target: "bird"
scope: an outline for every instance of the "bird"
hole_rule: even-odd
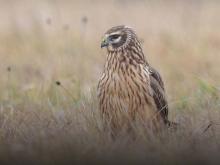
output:
[[[118,25],[120,26],[115,26],[109,29],[104,35],[101,42],[101,48],[106,48],[106,54],[107,54],[103,72],[101,77],[98,82],[97,93],[99,108],[101,116],[105,124],[109,125],[113,129],[119,129],[130,124],[134,121],[138,119],[151,128],[156,127],[156,128],[170,124],[168,117],[168,103],[163,80],[159,72],[150,65],[145,56],[140,42],[136,33],[133,28],[125,25]]]

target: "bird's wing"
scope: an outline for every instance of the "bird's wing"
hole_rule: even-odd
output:
[[[154,68],[150,67],[149,66],[150,74],[150,84],[152,89],[154,101],[157,107],[157,109],[162,117],[165,123],[167,124],[169,123],[168,118],[168,105],[166,97],[164,88],[164,84],[160,75]]]

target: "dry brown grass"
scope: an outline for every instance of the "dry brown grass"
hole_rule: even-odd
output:
[[[175,0],[163,1],[110,1],[60,1],[28,0],[20,1],[0,1],[0,81],[0,164],[23,162],[34,164],[52,164],[97,163],[102,164],[123,163],[132,164],[136,163],[161,164],[214,164],[220,161],[219,155],[220,149],[220,56],[220,3],[216,1],[192,1],[183,2]],[[169,118],[174,121],[179,122],[181,126],[177,131],[167,130],[155,136],[145,132],[142,128],[136,126],[136,139],[130,138],[126,133],[122,133],[113,141],[108,132],[104,132],[97,108],[96,93],[96,85],[101,73],[106,53],[100,49],[100,41],[103,34],[110,26],[125,24],[134,27],[140,37],[144,41],[143,46],[149,62],[159,70],[165,80],[170,106]],[[55,81],[60,81],[62,85],[57,85]]]

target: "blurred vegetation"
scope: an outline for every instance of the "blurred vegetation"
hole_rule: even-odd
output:
[[[196,163],[213,164],[219,160],[218,154],[220,150],[220,54],[220,23],[219,19],[220,5],[218,1],[199,1],[195,0],[187,1],[174,0],[162,1],[140,0],[136,1],[126,0],[112,0],[108,1],[90,0],[83,1],[59,0],[28,0],[20,1],[0,1],[0,126],[0,164],[4,164],[23,160],[31,164],[86,163],[140,163],[147,162],[151,164],[177,164]],[[137,137],[133,140],[124,132],[116,140],[112,140],[108,133],[104,132],[97,108],[96,91],[96,85],[103,69],[106,52],[100,48],[101,37],[109,27],[124,24],[134,27],[142,42],[146,57],[153,66],[159,70],[165,81],[170,108],[169,117],[172,121],[180,122],[180,127],[176,132],[166,131],[157,136],[143,134],[144,130],[137,128]]]

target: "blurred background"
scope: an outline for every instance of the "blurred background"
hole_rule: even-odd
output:
[[[177,0],[170,0],[166,1],[158,0],[110,0],[106,1],[98,0],[37,0],[0,0],[0,60],[1,88],[5,88],[4,84],[7,84],[7,68],[9,67],[13,73],[11,82],[15,81],[21,90],[33,90],[42,86],[45,90],[56,80],[62,81],[67,87],[79,83],[82,91],[86,92],[95,86],[101,73],[105,58],[105,51],[100,49],[100,42],[102,36],[110,27],[123,24],[133,27],[136,31],[142,43],[145,54],[151,65],[155,66],[161,73],[165,80],[170,99],[177,99],[181,96],[188,95],[195,90],[200,81],[204,81],[213,85],[219,86],[220,76],[220,21],[219,17],[220,11],[220,3],[217,1],[189,0],[185,1]]]
[[[175,159],[182,163],[187,159],[198,159],[203,163],[205,159],[212,163],[219,158],[219,154],[220,120],[220,40],[220,1],[216,0],[105,0],[0,0],[0,146],[0,160],[13,161],[25,158],[32,160],[36,163],[41,161],[56,163],[56,159],[84,160],[93,159],[104,160],[103,155],[108,155],[110,159],[124,154],[124,159],[160,161],[164,164],[163,157],[171,163],[176,164]],[[137,131],[140,137],[130,141],[127,135],[114,141],[103,132],[97,106],[96,93],[96,86],[103,69],[107,51],[100,49],[101,38],[106,31],[113,26],[125,24],[134,28],[142,44],[148,62],[160,72],[164,80],[169,103],[169,118],[180,123],[183,128],[173,134],[165,134],[163,141],[153,137],[154,140],[148,141],[148,137],[143,136]],[[99,155],[103,159],[97,159]],[[116,161],[122,159],[111,159]]]

